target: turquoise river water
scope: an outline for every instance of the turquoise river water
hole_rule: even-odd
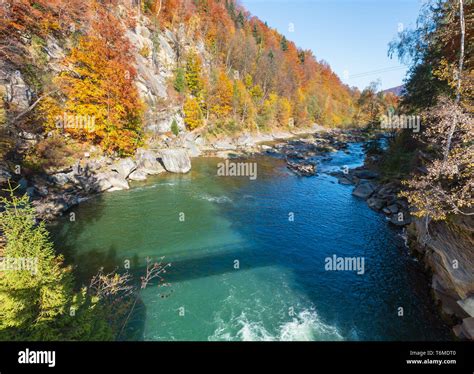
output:
[[[383,215],[371,210],[365,202],[351,195],[352,187],[339,184],[328,172],[345,166],[354,167],[363,164],[364,155],[361,144],[350,144],[349,153],[339,152],[331,154],[331,159],[319,157],[319,176],[299,177],[290,172],[282,159],[261,156],[248,161],[257,162],[258,177],[254,180],[244,177],[221,177],[216,174],[218,159],[194,159],[192,171],[185,175],[169,174],[153,177],[142,183],[134,183],[130,190],[104,194],[84,202],[73,210],[76,220],[72,223],[66,217],[51,228],[57,246],[75,266],[77,279],[85,283],[102,266],[107,269],[122,268],[125,260],[130,260],[134,275],[143,272],[146,257],[157,259],[162,256],[172,265],[165,277],[170,286],[162,289],[152,285],[141,292],[141,301],[130,323],[129,339],[146,340],[424,340],[451,340],[448,327],[440,320],[429,294],[428,279],[423,275],[420,264],[409,255],[400,229],[388,225]],[[364,257],[365,274],[350,271],[325,271],[325,259],[334,255],[341,257]]]

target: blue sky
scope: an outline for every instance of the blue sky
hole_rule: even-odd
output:
[[[317,59],[327,61],[344,83],[361,88],[380,78],[382,90],[402,84],[407,69],[395,58],[391,59],[387,56],[388,44],[396,35],[400,28],[410,28],[414,26],[423,0],[240,0],[241,4],[254,15],[267,22],[269,26],[275,28],[300,47],[312,50]],[[381,71],[392,67],[395,69]]]

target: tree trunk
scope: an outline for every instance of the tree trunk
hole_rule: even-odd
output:
[[[459,64],[457,80],[456,98],[455,100],[456,104],[459,104],[461,95],[461,85],[463,68],[464,54],[465,27],[464,13],[463,4],[463,0],[459,0],[459,12],[461,33],[460,50]],[[457,119],[455,119],[452,124],[448,134],[448,138],[444,155],[445,164],[448,158],[451,146],[452,140],[456,127],[457,123]]]

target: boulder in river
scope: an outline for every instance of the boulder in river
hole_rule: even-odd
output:
[[[374,196],[371,196],[371,197],[367,199],[367,203],[370,208],[376,210],[376,211],[380,211],[384,206],[385,205],[385,201],[384,200]]]
[[[165,149],[161,151],[161,160],[165,169],[169,172],[178,173],[188,173],[191,169],[191,161],[187,152],[185,149],[175,148],[177,149]]]
[[[368,182],[360,182],[357,186],[352,193],[353,195],[364,199],[368,199],[373,193],[375,189],[372,183]]]
[[[351,173],[345,173],[341,171],[337,171],[333,172],[330,172],[329,174],[337,178],[339,184],[347,185],[351,185],[355,184],[352,176]]]
[[[137,151],[137,169],[147,174],[152,175],[159,174],[165,171],[165,170],[158,160],[157,155],[153,151],[147,150],[142,150]]]
[[[393,214],[390,216],[389,221],[393,224],[397,226],[405,226],[411,223],[411,218],[409,213],[407,212],[397,212],[399,213]]]
[[[98,181],[97,183],[100,191],[116,191],[120,190],[129,189],[129,185],[127,181],[123,176],[116,172],[113,171],[111,172],[99,175],[97,179]]]
[[[295,172],[297,174],[301,176],[310,176],[315,175],[316,171],[316,165],[315,165],[311,163],[299,163],[288,161],[287,163],[287,167],[291,170]]]

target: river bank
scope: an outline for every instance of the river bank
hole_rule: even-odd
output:
[[[138,150],[133,158],[116,159],[101,154],[95,155],[93,150],[84,153],[83,157],[70,167],[45,173],[35,174],[27,178],[23,177],[18,180],[20,190],[30,196],[40,219],[50,221],[65,213],[72,207],[99,193],[127,190],[131,181],[144,181],[150,176],[166,173],[188,173],[191,169],[191,159],[202,156],[209,157],[242,157],[257,154],[283,153],[291,158],[292,148],[284,147],[284,141],[312,136],[312,154],[328,153],[347,146],[347,140],[363,139],[361,133],[357,131],[347,133],[336,130],[329,130],[316,125],[313,128],[289,132],[280,131],[272,134],[255,134],[247,133],[232,137],[223,137],[205,141],[199,133],[184,132],[175,137],[164,134],[150,142],[146,147]]]

